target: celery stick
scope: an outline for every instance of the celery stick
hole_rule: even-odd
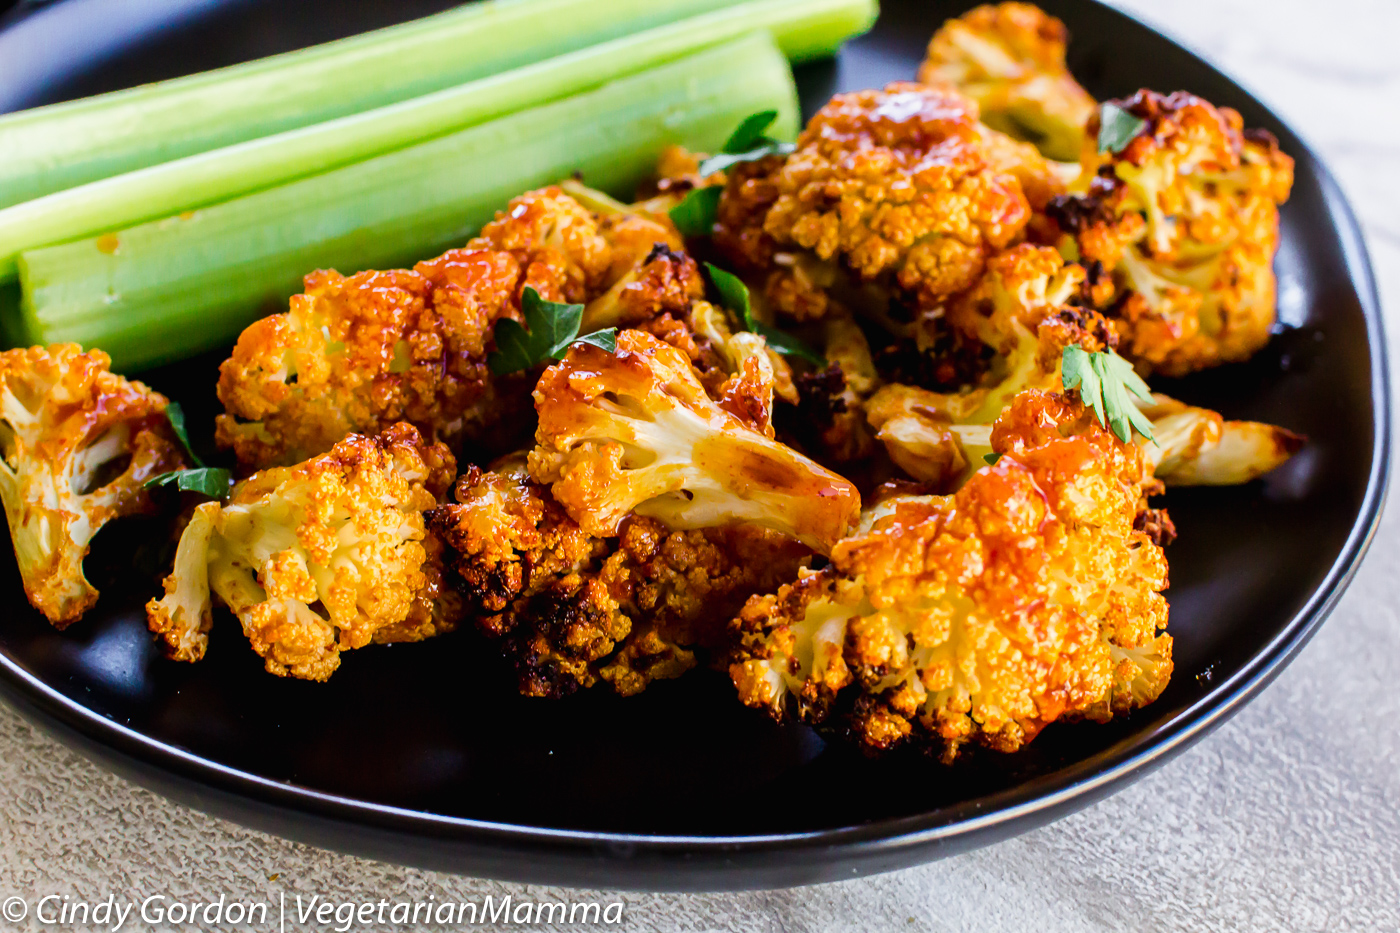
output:
[[[0,210],[0,284],[17,276],[16,256],[23,251],[101,233],[204,206],[362,160],[532,106],[569,96],[760,28],[770,29],[783,51],[801,56],[834,51],[841,41],[868,25],[874,13],[873,0],[757,0],[653,29],[395,105],[231,146],[83,185]]]
[[[800,116],[789,66],[767,33],[748,36],[604,86],[595,91],[522,112],[376,158],[183,215],[68,244],[21,254],[22,312],[28,343],[74,341],[109,351],[119,369],[131,370],[184,356],[229,342],[253,317],[285,308],[288,295],[300,290],[300,277],[316,267],[336,267],[348,272],[410,263],[461,243],[518,192],[580,172],[595,187],[625,197],[650,172],[661,149],[674,142],[705,149],[719,146],[742,117],[765,108],[780,111],[774,133],[795,134]]]
[[[737,0],[485,0],[431,17],[304,50],[192,76],[0,117],[0,207],[107,176],[396,102],[692,15],[735,4]]]

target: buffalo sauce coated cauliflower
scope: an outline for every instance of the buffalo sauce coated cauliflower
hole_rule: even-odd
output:
[[[84,353],[75,343],[47,347],[18,348],[0,353],[0,490],[21,577],[29,601],[60,629],[79,619],[100,595],[84,577],[83,563],[94,535],[113,518],[149,511],[152,505],[145,481],[182,465],[182,454],[169,433],[165,413],[167,398],[109,371],[110,358],[99,349]]]
[[[1237,485],[1258,478],[1286,462],[1307,441],[1304,437],[1286,429],[1265,423],[1228,421],[1215,411],[1186,405],[1157,392],[1150,403],[1139,403],[1140,410],[1152,423],[1154,440],[1136,439],[1151,469],[1168,486],[1203,485]]]
[[[221,370],[218,394],[228,413],[218,419],[217,441],[233,449],[245,470],[292,464],[325,451],[348,433],[376,433],[401,420],[412,424],[428,437],[461,451],[468,441],[496,441],[495,432],[511,435],[522,423],[528,428],[529,380],[521,376],[493,377],[487,364],[498,320],[523,320],[519,296],[531,286],[547,301],[589,303],[585,331],[681,309],[704,290],[693,262],[669,250],[681,244],[670,223],[630,212],[601,218],[556,186],[519,195],[467,245],[407,270],[367,271],[348,277],[325,270],[307,276],[305,293],[293,297],[288,313],[269,316],[249,325]]]
[[[1070,75],[1065,62],[1068,35],[1063,23],[1032,4],[1011,2],[979,6],[958,18],[949,20],[932,38],[918,79],[925,84],[949,85],[978,102],[984,122],[998,130],[1035,143],[1048,157],[1066,162],[1078,160],[1085,126],[1095,110],[1095,101]]]
[[[1170,636],[1165,635],[1167,567],[1160,547],[1136,525],[1143,508],[1144,468],[1140,451],[1103,430],[1081,404],[1062,396],[1031,390],[1019,395],[991,432],[997,463],[979,469],[954,496],[898,496],[871,509],[858,532],[835,547],[829,565],[770,595],[752,598],[734,623],[743,644],[729,670],[744,702],[772,713],[837,724],[872,752],[912,738],[934,743],[949,760],[969,741],[1001,751],[1015,751],[1057,718],[1103,720],[1153,701],[1165,687],[1172,669]]]
[[[261,471],[236,485],[226,503],[200,504],[181,538],[172,574],[165,579],[165,596],[147,604],[148,622],[176,659],[194,661],[204,656],[211,619],[210,591],[233,612],[270,673],[324,681],[340,664],[340,653],[379,640],[400,640],[428,626],[450,627],[451,621],[426,604],[441,588],[441,570],[428,565],[423,512],[436,504],[451,482],[456,466],[443,444],[426,444],[412,426],[401,422],[377,437],[349,435],[328,452],[298,465]]]
[[[770,274],[764,290],[776,310],[799,319],[821,317],[831,289],[845,289],[847,306],[879,317],[898,318],[897,305],[926,310],[976,281],[988,254],[1016,240],[1031,217],[1030,207],[1017,177],[996,167],[986,149],[975,103],[951,90],[897,82],[885,88],[837,95],[813,117],[790,155],[737,167],[730,174],[719,207],[715,243],[742,269],[761,269]]]
[[[990,426],[1018,394],[1028,389],[1062,392],[1060,365],[1065,347],[1076,344],[1090,353],[1114,346],[1117,337],[1102,317],[1091,309],[1074,304],[1084,287],[1085,271],[1075,264],[1066,264],[1054,249],[1021,244],[991,258],[977,285],[951,299],[938,316],[921,321],[917,339],[931,346],[934,360],[940,355],[987,360],[974,380],[951,393],[891,381],[865,402],[864,414],[893,461],[910,476],[942,490],[966,477],[968,468],[978,468],[989,449]]]
[[[1054,249],[1023,244],[994,257],[976,286],[953,299],[947,308],[946,325],[958,343],[979,344],[991,353],[991,362],[977,390],[962,395],[960,405],[967,406],[975,398],[978,405],[961,420],[973,423],[992,423],[1015,395],[1027,387],[1060,391],[1059,366],[1064,347],[1075,344],[1090,352],[1114,347],[1115,335],[1100,315],[1074,303],[1085,282],[1085,271],[1077,265],[1065,263]]]
[[[1081,178],[1073,194],[1052,201],[1047,213],[1059,229],[1061,251],[1112,274],[1097,298],[1121,334],[1123,353],[1145,370],[1176,376],[1211,366],[1246,359],[1266,343],[1275,317],[1275,281],[1272,264],[1279,237],[1278,206],[1289,197],[1294,164],[1268,132],[1244,130],[1240,114],[1183,92],[1164,96],[1145,89],[1117,106],[1144,122],[1144,128],[1118,152],[1100,153],[1094,141],[1100,127],[1097,114],[1090,122],[1084,146]]]
[[[347,278],[333,271],[316,272],[306,278],[306,291],[292,298],[289,312],[260,319],[243,331],[230,358],[221,365],[218,394],[228,412],[217,420],[217,441],[233,449],[245,469],[292,464],[324,452],[349,433],[376,433],[399,421],[411,422],[427,435],[455,443],[479,430],[500,405],[486,361],[495,322],[503,317],[519,318],[517,291],[521,266],[509,253],[480,249],[453,250],[412,270],[368,271]]]
[[[547,300],[575,303],[586,302],[605,287],[613,262],[612,249],[594,213],[555,185],[518,196],[468,243],[468,248],[502,251],[512,256],[523,270],[523,285],[532,286]]]
[[[670,531],[653,519],[629,516],[613,537],[597,537],[583,530],[552,497],[547,486],[531,481],[521,456],[484,471],[474,467],[459,480],[455,503],[434,509],[429,516],[430,530],[447,545],[447,559],[467,606],[486,635],[498,639],[517,672],[522,694],[556,698],[605,681],[622,696],[638,693],[653,680],[674,678],[696,665],[696,649],[717,649],[726,635],[724,622],[752,594],[770,589],[793,574],[811,551],[776,533],[749,526]]]
[[[615,354],[591,345],[574,345],[564,361],[548,369],[534,390],[540,428],[528,462],[535,481],[551,484],[553,496],[586,531],[597,536],[614,536],[624,518],[634,512],[680,531],[743,522],[779,531],[823,553],[847,532],[859,513],[859,495],[851,483],[777,442],[751,422],[711,399],[685,354],[645,332],[629,329],[618,334]]]

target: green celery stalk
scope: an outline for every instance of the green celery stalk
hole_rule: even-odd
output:
[[[0,117],[0,207],[97,179],[400,101],[713,9],[734,5],[738,0],[484,0],[431,17],[294,52],[200,74]]]
[[[780,112],[773,132],[791,136],[800,123],[796,94],[788,64],[767,33],[752,34],[564,100],[525,111],[362,162],[186,214],[97,237],[23,253],[19,259],[24,335],[30,344],[71,341],[110,352],[117,368],[130,371],[226,344],[254,317],[283,308],[310,269],[334,267],[347,271],[404,265],[460,244],[518,193],[578,172],[601,190],[625,196],[652,171],[659,152],[669,144],[716,149],[745,115],[770,108]]]
[[[394,105],[199,154],[83,185],[0,210],[0,284],[16,278],[19,252],[113,230],[208,205],[382,154],[525,108],[566,97],[758,29],[768,29],[787,54],[800,57],[833,52],[840,42],[867,26],[875,14],[874,0],[757,0],[663,26]]]

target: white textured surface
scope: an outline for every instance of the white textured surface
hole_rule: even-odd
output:
[[[1006,843],[921,868],[853,882],[777,892],[706,896],[626,895],[625,930],[782,931],[837,930],[1004,931],[1393,931],[1400,930],[1400,632],[1400,514],[1390,509],[1356,582],[1320,634],[1268,691],[1226,726],[1152,776],[1085,812]],[[158,892],[175,896],[274,899],[279,891],[317,893],[338,901],[407,896],[464,899],[507,893],[530,899],[585,895],[418,872],[325,852],[245,830],[170,803],[110,775],[33,730],[6,707],[0,707],[0,897],[71,893],[98,900],[113,892],[120,901]],[[1366,228],[1386,307],[1400,314],[1400,58],[1393,46],[1400,27],[1399,0],[1122,0],[1129,7],[1209,57],[1269,103],[1313,144],[1338,174]],[[1400,320],[1389,319],[1393,347]]]

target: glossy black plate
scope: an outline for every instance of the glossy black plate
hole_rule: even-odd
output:
[[[780,727],[738,704],[724,678],[702,671],[625,701],[599,692],[560,702],[525,700],[468,632],[422,644],[354,651],[326,686],[268,677],[228,617],[216,625],[209,659],[197,667],[162,661],[146,634],[140,607],[154,585],[132,567],[144,530],[106,531],[88,564],[105,597],[81,624],[58,634],[25,604],[9,552],[0,558],[0,691],[36,721],[108,766],[178,800],[268,831],[382,859],[487,876],[569,884],[651,888],[742,888],[832,880],[910,865],[1017,834],[1094,801],[1178,753],[1242,706],[1299,651],[1340,596],[1368,542],[1385,490],[1389,411],[1378,300],[1357,224],[1327,171],[1273,114],[1212,67],[1130,18],[1086,0],[1045,0],[1071,26],[1073,69],[1097,97],[1184,88],[1240,110],[1249,125],[1268,127],[1297,160],[1297,184],[1283,212],[1279,335],[1254,361],[1162,388],[1237,417],[1273,421],[1311,436],[1311,444],[1277,475],[1242,488],[1173,491],[1168,502],[1182,537],[1169,551],[1177,676],[1156,705],[1108,726],[1054,725],[1018,756],[974,755],[950,769],[912,753],[871,762],[800,727]],[[67,0],[54,5],[19,5],[0,39],[0,109],[27,106],[212,67],[332,38],[447,6],[441,0],[279,3],[274,0]],[[804,68],[799,77],[809,112],[832,92],[912,77],[928,35],[965,3],[890,0],[875,31],[847,48],[837,62]],[[149,382],[185,403],[195,425],[212,415],[216,356],[149,374]]]

